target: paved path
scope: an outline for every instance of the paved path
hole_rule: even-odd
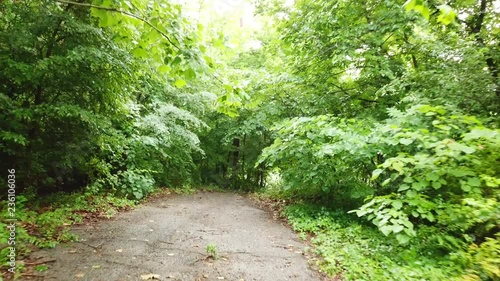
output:
[[[304,246],[291,230],[272,219],[268,213],[255,207],[250,200],[231,193],[203,193],[156,199],[143,205],[132,211],[119,214],[114,219],[100,222],[96,225],[76,227],[74,230],[84,241],[60,245],[54,249],[40,251],[33,253],[32,258],[55,259],[48,271],[42,273],[45,280],[83,280],[94,281],[151,280],[157,274],[160,280],[208,281],[213,280],[248,281],[252,280],[267,281],[297,280],[312,281],[322,279],[315,273],[310,270],[302,253]],[[210,259],[205,248],[210,244],[217,246],[217,252],[221,257],[217,260]]]

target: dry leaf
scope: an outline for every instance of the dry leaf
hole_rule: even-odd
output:
[[[145,275],[141,275],[141,279],[144,280],[152,280],[156,279],[158,280],[160,279],[160,275],[156,274],[147,274]]]
[[[79,273],[75,275],[76,278],[80,278],[84,277],[84,273]]]
[[[124,251],[122,249],[118,249],[114,251],[119,252],[120,252],[120,253]]]
[[[172,253],[169,253],[166,255],[170,256],[174,256],[176,254]]]
[[[101,267],[101,265],[93,265],[92,267],[93,269],[97,269]]]

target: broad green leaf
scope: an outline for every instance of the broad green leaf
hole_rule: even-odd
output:
[[[398,192],[404,191],[409,189],[410,187],[410,186],[406,184],[402,184],[398,189]]]
[[[186,79],[191,80],[195,79],[196,77],[196,72],[191,68],[190,68],[185,71],[184,72],[183,74]]]
[[[428,173],[426,177],[427,180],[432,181],[438,181],[439,177],[440,177],[439,174],[438,174],[435,172],[430,172],[432,173]]]
[[[479,187],[481,184],[481,182],[479,178],[473,177],[475,178],[470,178],[467,180],[467,184],[472,187]]]
[[[409,138],[403,138],[399,140],[399,143],[404,145],[408,145],[412,143],[413,143],[413,139]]]
[[[397,234],[396,237],[397,241],[401,244],[406,244],[410,241],[410,237],[408,235],[402,234]]]
[[[410,11],[413,10],[417,2],[417,0],[408,0],[403,4],[405,5],[403,5],[406,11]]]
[[[401,209],[403,205],[403,202],[399,200],[396,200],[392,202],[392,206],[397,210]]]
[[[371,180],[376,180],[384,170],[382,169],[377,169],[373,171],[372,174]]]
[[[187,84],[185,80],[179,79],[175,81],[174,84],[177,88],[182,88],[186,86]]]
[[[158,69],[158,71],[162,74],[163,74],[167,73],[171,71],[171,67],[167,65],[161,65]]]

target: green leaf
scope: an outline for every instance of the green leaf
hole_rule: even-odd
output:
[[[395,234],[400,232],[404,230],[404,226],[402,225],[396,224],[398,225],[393,225],[393,233],[395,233]]]
[[[379,230],[386,236],[388,236],[393,230],[392,226],[390,225],[386,225],[379,227]]]
[[[196,72],[191,68],[190,68],[185,71],[184,72],[183,74],[186,79],[191,80],[195,79],[196,77]]]
[[[472,187],[479,187],[481,184],[481,182],[479,178],[473,177],[475,178],[469,178],[467,182],[467,184],[471,186]]]
[[[149,55],[149,53],[141,47],[135,47],[131,52],[135,57],[140,58],[147,58]]]
[[[410,241],[410,237],[408,235],[402,234],[397,234],[396,237],[397,241],[401,244],[406,244]]]
[[[187,84],[185,80],[179,79],[175,81],[174,84],[177,88],[182,88],[186,86]]]
[[[432,187],[437,190],[438,189],[443,185],[438,181],[434,181],[433,183],[432,181]]]
[[[171,71],[171,67],[167,65],[161,65],[158,69],[158,71],[162,74],[163,74],[167,73]]]
[[[472,189],[472,187],[468,185],[464,184],[463,185],[462,183],[461,188],[464,192],[470,192]]]
[[[381,186],[384,186],[390,183],[391,179],[392,178],[388,178],[382,182]]]
[[[403,4],[404,7],[407,12],[413,10],[417,2],[416,0],[409,0]]]
[[[394,161],[391,166],[392,168],[400,173],[402,173],[403,172],[404,164],[403,162],[399,161]]]
[[[429,105],[423,105],[419,107],[419,111],[423,113],[426,113],[434,109],[433,108],[433,107]]]
[[[422,5],[421,12],[422,16],[427,20],[431,19],[430,18],[430,9],[427,7]]]
[[[440,11],[440,15],[438,17],[438,22],[440,22],[446,25],[450,24],[451,22],[455,21],[456,15],[455,11],[448,5],[444,4],[437,7]]]
[[[410,186],[406,184],[402,184],[398,189],[398,192],[404,191],[409,189],[410,187]]]
[[[373,171],[372,174],[371,180],[376,180],[384,170],[382,169],[377,169]]]
[[[232,86],[228,84],[224,84],[223,87],[227,92],[231,92],[233,91],[233,87]]]
[[[404,145],[408,145],[412,143],[413,143],[414,140],[409,138],[403,138],[399,140],[399,143]]]
[[[447,172],[450,174],[456,177],[472,176],[476,174],[475,173],[471,171],[464,167],[459,167],[455,169],[451,169]]]
[[[401,209],[403,205],[403,202],[399,200],[396,200],[392,202],[392,206],[397,210]]]
[[[436,172],[432,172],[428,174],[427,173],[426,179],[432,181],[438,181],[439,177],[439,176]]]
[[[406,193],[406,194],[409,198],[413,198],[417,196],[417,192],[414,190],[408,190]]]

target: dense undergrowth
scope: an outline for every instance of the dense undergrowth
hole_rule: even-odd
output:
[[[2,265],[1,270],[9,269],[9,247],[16,246],[17,269],[15,278],[20,277],[24,270],[24,260],[30,252],[39,248],[51,248],[62,242],[74,241],[79,238],[70,232],[70,226],[77,224],[93,222],[102,218],[110,218],[120,211],[132,208],[136,205],[137,201],[111,195],[102,194],[92,191],[64,193],[55,193],[48,196],[39,197],[20,195],[16,199],[16,228],[15,245],[8,244],[8,239],[11,230],[6,227],[11,222],[7,219],[11,217],[8,213],[8,209],[5,203],[1,203],[0,224],[0,240],[1,252],[0,261]]]
[[[283,213],[293,228],[305,237],[305,233],[312,236],[311,242],[314,247],[312,251],[323,258],[318,263],[322,271],[332,276],[336,276],[342,280],[404,281],[409,280],[454,280],[462,274],[464,267],[456,264],[451,256],[443,256],[432,247],[428,247],[424,244],[413,244],[409,246],[401,246],[395,238],[387,237],[381,233],[377,229],[362,221],[339,210],[330,210],[324,207],[320,207],[313,205],[299,204],[288,206]]]

